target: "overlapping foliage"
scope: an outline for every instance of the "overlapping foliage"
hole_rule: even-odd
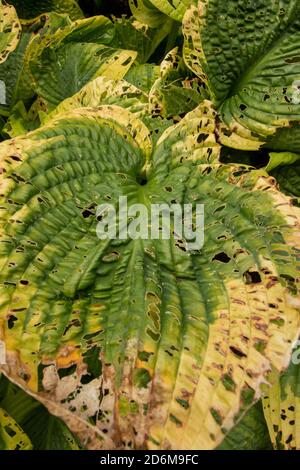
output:
[[[299,125],[300,43],[300,0],[229,0],[133,0],[128,2],[133,16],[108,17],[104,2],[49,1],[38,3],[23,0],[0,3],[0,58],[1,169],[0,296],[0,341],[6,353],[0,385],[0,449],[74,449],[240,449],[300,449],[299,388],[299,323],[300,221]],[[205,204],[205,231],[203,248],[191,252],[174,234],[170,240],[102,240],[97,237],[97,206],[106,201],[118,208],[119,196],[127,196],[130,206],[139,202],[150,208],[151,204]],[[47,424],[55,433],[46,434]]]

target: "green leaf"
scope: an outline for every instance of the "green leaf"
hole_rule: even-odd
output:
[[[159,27],[166,21],[166,17],[160,10],[156,8],[150,0],[129,0],[129,4],[133,15],[137,20],[148,25],[153,28]]]
[[[134,20],[133,18],[128,19],[124,18],[119,19],[115,19],[114,25],[115,29],[115,36],[111,45],[118,48],[124,48],[134,50],[138,52],[137,61],[142,64],[146,63],[155,51],[159,45],[167,36],[170,32],[172,27],[172,21],[167,19],[159,28],[151,28],[145,24]]]
[[[181,22],[185,12],[190,5],[196,3],[196,1],[194,0],[171,0],[173,1],[165,0],[149,0],[156,8],[164,13],[164,14],[169,16],[173,19],[177,21]]]
[[[187,11],[183,23],[185,38],[185,57],[187,65],[202,79],[207,81],[212,99],[220,114],[223,121],[232,132],[249,141],[249,145],[260,147],[267,141],[267,148],[298,152],[299,126],[294,126],[292,133],[289,127],[300,119],[299,91],[297,85],[300,75],[300,5],[298,0],[286,0],[282,2],[263,0],[247,2],[243,1],[199,0],[198,7],[193,6]]]
[[[79,450],[78,443],[65,424],[61,420],[50,414],[46,408],[21,389],[11,383],[5,378],[1,376],[0,383],[0,401],[1,405],[23,429],[26,433],[32,444],[34,450]]]
[[[274,448],[280,450],[300,450],[300,423],[299,419],[300,407],[300,342],[298,341],[293,353],[291,363],[287,371],[279,378],[278,376],[275,383],[263,399],[265,417],[267,421],[270,435]]]
[[[153,149],[150,132],[141,120],[124,108],[106,105],[96,108],[82,108],[57,115],[43,127],[27,135],[0,144],[2,198],[1,203],[0,330],[7,352],[6,374],[61,417],[89,448],[211,449],[217,447],[235,423],[261,397],[261,383],[273,383],[273,372],[279,373],[287,366],[299,328],[298,272],[300,210],[290,204],[290,199],[279,192],[266,173],[240,165],[222,165],[219,161],[221,148],[216,139],[217,121],[209,102],[205,102],[164,132]],[[128,207],[138,202],[148,209],[154,204],[205,204],[204,246],[189,248],[185,235],[179,237],[170,229],[170,239],[131,239],[100,239],[97,235],[97,205],[108,202],[118,209],[120,196],[128,196]],[[146,226],[153,227],[150,219]]]
[[[150,107],[151,114],[160,115],[166,118],[183,115],[197,107],[200,102],[206,98],[205,89],[197,78],[189,78],[187,71],[184,66],[181,58],[178,53],[178,48],[175,48],[167,54],[160,66],[160,76],[154,83],[149,93]]]
[[[5,125],[3,128],[4,132],[11,137],[14,137],[25,134],[30,131],[34,130],[40,126],[40,120],[39,113],[43,111],[43,106],[39,99],[31,106],[28,113],[22,101],[20,101],[13,107]]]
[[[300,154],[297,154],[289,152],[282,152],[278,153],[272,152],[268,155],[270,155],[270,159],[267,166],[266,167],[266,171],[271,172],[272,170],[281,166],[292,164],[296,162],[300,159]]]
[[[83,14],[76,0],[45,0],[41,1],[31,0],[8,0],[7,4],[8,3],[14,5],[20,18],[23,20],[27,20],[35,18],[44,13],[54,12],[61,13],[65,13],[69,15],[71,19],[76,20],[76,19],[83,18]]]
[[[124,78],[130,83],[147,93],[149,93],[155,81],[159,77],[160,73],[160,67],[153,64],[147,64],[138,65],[140,64],[135,65],[129,70]]]
[[[269,435],[267,425],[265,420],[261,400],[256,405],[255,404],[242,419],[234,427],[225,438],[222,444],[218,448],[218,450],[272,450],[272,446]]]
[[[32,79],[29,68],[29,62],[34,60],[40,53],[40,48],[43,48],[43,38],[47,38],[52,37],[57,30],[71,24],[68,16],[51,13],[46,16],[42,16],[26,29],[22,34],[16,50],[12,52],[6,61],[0,65],[0,79],[5,83],[6,89],[6,103],[0,103],[1,113],[8,115],[12,107],[17,104],[20,100],[26,103],[30,101],[34,97],[34,93]]]
[[[279,184],[281,191],[282,191],[290,196],[295,196],[300,198],[300,162],[299,160],[291,165],[281,166],[283,167],[275,168],[270,174],[275,177]]]
[[[28,437],[25,433],[9,414],[0,407],[0,450],[32,450],[32,445]]]
[[[15,50],[18,44],[21,32],[21,26],[17,15],[14,7],[4,4],[0,0],[0,15],[1,19],[0,26],[0,64],[5,61],[11,52]]]
[[[103,77],[98,77],[87,84],[77,93],[71,97],[65,100],[56,107],[55,110],[45,117],[45,121],[51,119],[55,116],[62,113],[66,113],[70,110],[87,107],[96,108],[103,104],[116,105],[123,107],[136,114],[141,116],[146,113],[148,106],[148,96],[142,91],[124,80],[113,80]]]
[[[57,31],[54,35],[50,33],[41,38],[38,38],[30,44],[32,54],[28,61],[33,80],[33,89],[47,104],[50,111],[66,98],[72,96],[91,80],[101,75],[108,78],[121,79],[129,70],[137,55],[135,51],[115,49],[107,46],[111,43],[114,34],[112,24],[107,18],[101,16],[78,21]]]

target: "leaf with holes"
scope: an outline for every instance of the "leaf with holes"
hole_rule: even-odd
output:
[[[291,363],[288,369],[282,376],[277,378],[276,382],[263,399],[264,411],[267,422],[272,443],[275,449],[282,450],[300,450],[300,429],[299,425],[300,409],[300,341],[298,341],[292,355]]]
[[[14,7],[4,4],[0,1],[0,59],[0,64],[5,61],[11,52],[15,50],[18,44],[21,32],[21,28],[19,20]]]
[[[153,149],[148,128],[133,114],[123,108],[111,105],[74,110],[57,116],[39,130],[0,144],[1,174],[1,276],[0,337],[5,343],[7,364],[1,367],[5,374],[48,407],[51,412],[61,417],[89,448],[211,449],[217,447],[236,421],[261,395],[261,384],[271,384],[274,376],[288,366],[292,345],[299,332],[298,278],[299,274],[299,209],[292,206],[289,198],[280,193],[266,173],[239,165],[219,164],[220,147],[215,136],[216,114],[207,101],[174,126],[167,128]],[[161,204],[168,208],[176,203],[180,206],[204,204],[205,212],[204,244],[189,245],[187,232],[180,235],[171,219],[169,228],[159,219],[139,227],[139,211]],[[129,210],[125,225],[114,219],[115,237],[99,237],[99,224],[104,221],[98,204],[110,204],[117,209],[126,195]],[[133,224],[138,232],[148,226],[146,237],[127,237],[123,227]],[[162,234],[157,239],[149,236],[150,229]]]
[[[98,16],[78,21],[67,25],[63,28],[58,28],[54,33],[50,30],[39,35],[30,43],[28,55],[28,62],[33,84],[34,91],[44,100],[50,111],[62,101],[78,92],[85,85],[90,81],[101,75],[113,79],[122,79],[127,73],[137,56],[137,52],[110,47],[114,34],[114,28],[110,20],[102,16]]]
[[[220,114],[222,120],[232,132],[236,133],[247,142],[243,144],[239,142],[237,148],[243,149],[260,148],[264,143],[271,149],[298,152],[300,135],[298,122],[300,118],[299,92],[298,87],[300,76],[300,4],[298,0],[286,0],[282,1],[272,0],[247,1],[199,0],[198,5],[194,5],[187,11],[183,21],[185,40],[184,52],[187,65],[207,83],[213,101]]]
[[[12,417],[10,417],[6,411],[0,408],[0,450],[32,450],[32,445],[28,437],[25,433],[15,421]]]
[[[149,92],[150,110],[153,115],[160,115],[167,118],[183,115],[197,107],[197,105],[207,97],[205,90],[200,81],[196,77],[191,78],[188,73],[178,52],[178,47],[170,51],[162,62],[160,68],[160,75],[154,83]]]
[[[63,422],[58,418],[50,414],[44,406],[15,385],[11,383],[3,376],[0,379],[0,406],[14,419],[27,435],[31,443],[34,450],[78,450],[79,446],[74,437]]]
[[[196,2],[196,0],[149,0],[155,7],[166,15],[170,16],[173,19],[177,21],[181,21],[188,7]]]

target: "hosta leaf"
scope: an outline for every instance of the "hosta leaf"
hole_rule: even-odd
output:
[[[273,0],[245,1],[199,0],[198,7],[193,6],[188,10],[184,19],[185,45],[185,56],[187,64],[203,79],[207,81],[211,96],[222,117],[223,122],[233,131],[250,142],[260,145],[266,141],[269,149],[298,151],[299,133],[300,127],[296,124],[291,133],[289,128],[292,123],[298,123],[300,116],[299,92],[296,85],[300,77],[300,4],[298,0],[287,0],[281,1]],[[292,138],[287,140],[286,136],[292,134]]]
[[[293,153],[289,152],[282,152],[278,153],[274,152],[269,153],[270,157],[267,167],[266,165],[266,170],[269,172],[281,166],[288,165],[292,164],[300,160],[300,154]]]
[[[30,131],[37,129],[40,125],[41,121],[40,118],[40,114],[43,115],[45,111],[44,108],[44,103],[38,98],[33,104],[28,112],[22,101],[20,101],[15,105],[11,111],[3,130],[5,133],[11,137],[16,137],[20,135],[23,135]]]
[[[53,13],[42,16],[32,23],[22,34],[18,45],[15,51],[11,53],[7,60],[0,65],[0,79],[5,84],[6,92],[6,98],[5,103],[0,103],[0,109],[2,114],[9,114],[12,106],[16,105],[19,100],[26,102],[30,101],[34,97],[34,93],[32,79],[30,75],[29,62],[33,61],[39,54],[41,49],[43,49],[43,41],[53,36],[58,29],[62,29],[71,24],[70,18],[65,15],[60,15]]]
[[[169,16],[173,19],[179,21],[181,21],[183,17],[185,12],[190,5],[195,3],[197,1],[195,0],[149,0],[157,9],[161,11],[165,14]]]
[[[32,445],[28,437],[25,433],[15,421],[10,417],[6,411],[0,408],[0,450],[31,450]]]
[[[31,0],[8,0],[7,4],[8,3],[14,5],[17,11],[20,18],[26,20],[34,18],[44,13],[54,12],[61,13],[67,13],[71,19],[75,20],[83,17],[83,14],[76,0],[45,0],[41,1]]]
[[[150,106],[150,111],[155,115],[160,115],[166,118],[182,115],[194,109],[205,97],[205,90],[201,83],[197,78],[189,79],[187,72],[178,53],[178,47],[170,51],[162,62],[160,68],[160,77],[156,80],[151,89],[149,94]]]
[[[299,306],[297,280],[299,273],[299,209],[291,205],[290,199],[279,192],[265,172],[238,165],[221,165],[218,160],[221,148],[216,139],[216,114],[206,102],[164,132],[153,149],[148,129],[135,115],[118,106],[101,106],[97,109],[83,108],[58,115],[38,131],[0,144],[2,198],[1,205],[1,338],[6,343],[7,365],[2,367],[7,375],[31,393],[68,424],[90,448],[211,449],[218,446],[237,420],[261,395],[261,384],[272,383],[273,377],[288,365],[292,346],[299,332]],[[188,251],[185,238],[156,239],[101,240],[96,236],[98,204],[106,202],[118,206],[119,196],[128,196],[128,205],[141,202],[148,208],[154,203],[205,204],[205,223],[204,246]]]
[[[281,190],[287,194],[291,196],[295,196],[300,198],[300,162],[298,159],[294,164],[276,168],[270,173],[274,176],[278,182]]]
[[[148,25],[153,28],[161,26],[166,20],[165,16],[160,10],[156,8],[150,0],[129,0],[129,4],[133,15],[137,20]]]
[[[20,80],[24,69],[25,51],[31,37],[31,33],[27,32],[22,35],[18,45],[16,49],[8,58],[4,63],[0,64],[0,78],[1,82],[5,85],[5,93],[6,97],[4,101],[0,103],[1,113],[5,114],[6,111],[8,115],[10,109],[13,104],[15,104],[20,94],[20,89],[23,84]],[[29,92],[29,96],[33,94]],[[26,95],[24,98],[26,99]]]
[[[275,449],[282,450],[300,450],[300,364],[300,342],[298,341],[297,346],[293,352],[291,364],[286,372],[275,383],[268,393],[263,399],[265,417],[267,421],[272,442]]]
[[[143,23],[141,23],[132,19],[120,18],[122,19],[116,19],[114,24],[115,30],[115,36],[111,45],[118,48],[124,48],[134,50],[136,50],[138,54],[137,59],[139,63],[143,64],[147,62],[161,42],[163,41],[170,32],[172,25],[172,21],[167,19],[161,27],[154,29]]]
[[[149,93],[156,79],[158,79],[160,74],[160,67],[149,63],[140,65],[138,64],[133,66],[128,72],[124,78],[130,83],[147,93]]]
[[[21,28],[19,20],[14,7],[4,4],[0,0],[0,19],[1,17],[0,26],[0,64],[5,61],[10,53],[15,50],[18,44],[21,32]]]
[[[229,433],[217,450],[271,450],[272,446],[270,439],[266,422],[264,417],[261,400],[250,409],[250,410],[242,419]]]
[[[84,44],[78,43],[72,43],[58,49],[57,51],[50,50],[45,52],[40,62],[31,66],[31,71],[35,81],[34,87],[36,91],[47,103],[50,109],[57,105],[67,97],[71,96],[81,89],[86,83],[100,75],[110,78],[123,78],[136,57],[135,51],[124,51],[112,49],[108,47],[100,45],[88,43]]]
[[[46,408],[37,401],[2,376],[0,382],[0,401],[1,405],[9,414],[22,428],[29,438],[34,450],[78,450],[79,446],[74,437],[63,422],[54,416],[50,415]]]
[[[111,80],[104,77],[98,77],[86,85],[76,94],[60,103],[50,115],[46,117],[46,120],[51,119],[58,114],[65,113],[70,110],[87,107],[96,108],[103,104],[116,105],[126,108],[132,112],[141,115],[145,114],[148,108],[148,96],[142,91],[124,80]]]
[[[46,33],[45,37],[39,38],[30,45],[32,56],[29,60],[29,65],[33,80],[33,88],[48,105],[49,111],[66,98],[75,94],[88,82],[100,75],[106,76],[107,78],[122,79],[129,69],[137,56],[135,51],[115,49],[107,46],[111,43],[114,34],[111,22],[105,18],[101,16],[78,21],[58,31],[53,35]],[[36,46],[40,48],[36,53]]]

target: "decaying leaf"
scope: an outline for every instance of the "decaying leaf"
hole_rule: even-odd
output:
[[[300,411],[300,349],[298,340],[297,345],[293,351],[291,363],[287,371],[280,377],[278,377],[275,383],[263,400],[265,417],[267,421],[269,432],[274,448],[280,450],[300,450],[300,429],[299,425]]]
[[[12,51],[14,51],[18,44],[20,37],[21,32],[21,28],[19,20],[14,7],[3,3],[4,2],[0,1],[0,64],[4,62]]]
[[[0,338],[6,344],[7,364],[1,368],[8,377],[46,405],[52,413],[63,418],[87,448],[211,449],[216,448],[235,423],[276,379],[289,364],[292,347],[299,333],[299,211],[288,197],[279,192],[273,179],[264,172],[236,164],[223,165],[218,161],[221,149],[217,136],[216,113],[209,102],[204,102],[176,125],[168,128],[153,147],[149,131],[137,115],[116,105],[103,105],[96,108],[82,108],[57,115],[38,130],[0,144],[1,219]],[[189,249],[184,235],[180,240],[174,233],[170,239],[98,239],[97,205],[108,202],[118,208],[120,196],[128,196],[128,206],[142,202],[148,209],[151,204],[205,204],[204,248]]]
[[[13,418],[9,416],[7,412],[0,408],[0,450],[31,450],[32,446],[30,441],[28,437],[20,427],[14,420]]]

